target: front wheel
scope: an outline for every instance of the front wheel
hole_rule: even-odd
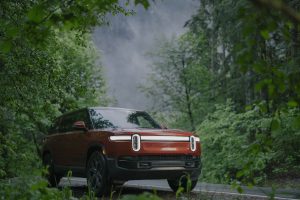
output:
[[[184,193],[187,192],[188,192],[192,191],[195,187],[197,183],[197,180],[190,180],[185,176],[183,176],[177,179],[171,180],[169,179],[167,180],[170,187],[174,192],[177,192],[180,187],[182,188]]]
[[[107,174],[106,165],[106,161],[103,155],[99,152],[94,152],[90,157],[87,164],[87,181],[89,189],[97,196],[102,196],[105,192],[108,187]]]

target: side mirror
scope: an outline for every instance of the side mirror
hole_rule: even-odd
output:
[[[75,122],[74,122],[72,127],[76,130],[82,130],[87,131],[88,130],[86,126],[84,121],[77,121]]]
[[[162,124],[160,124],[160,127],[163,129],[168,129],[166,125]]]

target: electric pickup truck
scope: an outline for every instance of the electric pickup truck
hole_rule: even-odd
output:
[[[179,187],[186,188],[189,186],[189,191],[195,187],[201,172],[201,147],[199,137],[190,132],[172,129],[168,129],[159,125],[147,112],[131,109],[104,107],[90,107],[64,114],[56,119],[50,129],[48,134],[43,140],[42,158],[44,163],[48,170],[47,178],[50,186],[57,186],[61,178],[71,171],[73,176],[82,177],[87,178],[88,187],[99,197],[113,185],[121,184],[129,180],[162,179],[167,179],[168,183],[172,190],[177,191]]]

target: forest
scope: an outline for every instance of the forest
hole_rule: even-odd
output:
[[[184,25],[187,31],[178,38],[161,41],[150,55],[153,60],[152,72],[149,76],[147,83],[140,88],[150,98],[155,99],[152,111],[158,121],[165,123],[168,127],[188,130],[197,133],[201,139],[203,168],[200,180],[204,182],[230,184],[237,187],[244,185],[299,187],[300,169],[300,6],[299,0],[201,0],[198,10]],[[72,199],[72,191],[67,188],[60,190],[48,187],[41,175],[45,173],[40,157],[40,142],[45,135],[53,119],[65,112],[88,106],[107,106],[110,102],[101,64],[97,61],[100,55],[92,41],[91,34],[94,28],[108,23],[106,16],[118,14],[131,15],[135,12],[127,8],[126,4],[142,5],[146,10],[152,3],[146,0],[128,1],[124,6],[119,0],[47,1],[36,0],[24,1],[12,1],[0,2],[0,150],[0,197],[7,199]]]
[[[203,168],[202,179],[209,182],[238,184],[243,183],[258,185],[270,184],[274,182],[285,184],[289,182],[289,178],[299,177],[300,140],[299,131],[300,126],[299,109],[300,76],[299,72],[300,40],[298,15],[297,10],[300,5],[300,1],[289,1],[285,2],[275,1],[225,1],[201,1],[201,5],[197,13],[186,24],[188,31],[179,38],[169,41],[161,42],[157,51],[152,53],[154,61],[153,72],[149,78],[149,83],[142,88],[148,96],[156,99],[154,107],[159,118],[172,127],[182,128],[197,132],[201,138],[203,150]]]

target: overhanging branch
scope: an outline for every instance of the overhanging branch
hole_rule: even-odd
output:
[[[294,9],[289,6],[285,3],[280,0],[249,0],[252,2],[256,5],[262,7],[264,7],[269,9],[273,9],[281,12],[286,16],[292,20],[293,22],[300,23],[300,14]]]

